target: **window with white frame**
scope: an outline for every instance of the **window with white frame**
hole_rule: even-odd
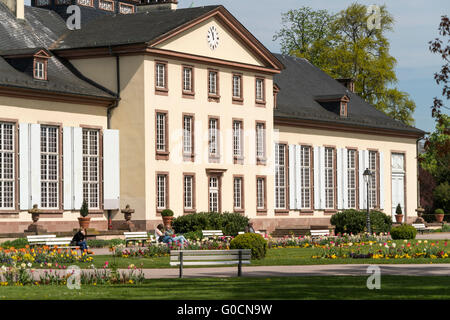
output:
[[[219,178],[216,176],[211,176],[209,179],[209,212],[219,212],[219,199],[220,195],[219,184]]]
[[[301,209],[311,209],[311,196],[312,192],[311,177],[311,154],[312,148],[309,146],[301,146],[300,151],[300,173],[301,177],[300,182],[301,204]]]
[[[285,209],[286,207],[286,144],[276,144],[275,147],[275,209]]]
[[[193,209],[194,207],[193,200],[194,176],[192,175],[185,175],[184,178],[184,208],[187,209]]]
[[[328,146],[325,150],[325,163],[324,167],[325,179],[325,209],[335,209],[335,178],[334,171],[335,173],[334,156],[334,148],[328,148]]]
[[[167,85],[166,78],[166,64],[164,63],[157,63],[156,66],[156,87],[159,88],[166,88],[166,83]]]
[[[158,112],[157,114],[156,112],[156,150],[159,152],[165,152],[167,147],[167,140],[166,133],[167,135],[166,126],[167,114]]]
[[[368,207],[373,208],[378,207],[378,156],[378,152],[376,151],[369,151],[369,170],[371,171],[372,175],[370,180],[369,189],[369,196],[370,206]]]
[[[208,80],[208,93],[211,95],[216,95],[218,94],[217,85],[217,72],[215,71],[209,71]]]
[[[234,209],[243,209],[243,178],[241,177],[234,177],[233,182],[233,189]]]
[[[59,158],[59,127],[53,126],[47,126],[41,125],[41,139],[40,139],[41,155],[41,207],[48,209],[59,209],[59,165],[60,167]]]
[[[259,101],[263,101],[265,100],[264,95],[265,97],[264,79],[262,78],[256,78],[256,100]]]
[[[242,76],[240,75],[234,74],[233,77],[233,98],[242,98],[241,87]]]
[[[189,156],[193,155],[193,117],[191,116],[186,115],[184,116],[183,117],[183,154]]]
[[[100,161],[99,130],[85,128],[82,135],[83,151],[83,199],[87,202],[89,209],[100,209],[99,193],[100,187],[99,165]]]
[[[157,182],[156,180],[157,188],[157,208],[158,210],[162,210],[167,208],[167,175],[165,174],[157,174]]]
[[[264,160],[265,158],[266,153],[265,148],[265,124],[263,123],[257,123],[256,126],[256,154],[257,160]]]
[[[218,119],[214,118],[210,118],[209,121],[209,152],[210,156],[212,156],[216,157],[219,155],[218,144]]]
[[[357,181],[358,177],[357,166],[357,151],[353,149],[347,149],[347,178],[348,184],[347,182],[348,198],[348,208],[356,208],[357,200]]]
[[[242,121],[240,120],[234,120],[233,123],[233,154],[235,158],[241,158],[243,155],[242,133]]]
[[[266,193],[265,184],[266,182],[264,177],[258,177],[257,180],[257,205],[257,210],[265,210],[266,208],[266,200],[265,191]]]
[[[15,137],[15,125],[11,123],[0,122],[0,209],[4,210],[7,209],[11,210],[15,208]]]
[[[192,92],[193,90],[193,86],[192,81],[193,83],[192,71],[193,71],[191,67],[183,67],[183,91],[188,92]]]
[[[41,80],[45,80],[45,62],[41,60],[35,59],[34,64],[35,62],[34,74],[34,78],[37,79]]]

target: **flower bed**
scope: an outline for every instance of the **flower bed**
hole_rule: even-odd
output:
[[[160,243],[158,244],[152,244],[146,247],[128,248],[127,249],[124,245],[120,245],[110,248],[116,257],[121,257],[125,258],[132,257],[140,257],[151,258],[155,257],[168,256],[171,250],[178,250],[182,249],[187,250],[229,250],[229,242],[227,238],[223,237],[224,238],[220,238],[212,240],[199,240],[189,241],[188,244],[183,246],[180,242],[169,244]]]
[[[448,258],[449,254],[447,248],[447,242],[443,242],[435,241],[431,242],[418,240],[418,241],[413,242],[405,240],[401,245],[391,241],[383,242],[378,242],[372,241],[357,243],[333,244],[335,243],[316,246],[316,254],[311,258],[320,259],[352,258],[355,259],[361,258],[378,259],[413,259],[422,258],[439,259]]]
[[[30,263],[34,265],[38,264],[42,267],[54,264],[67,264],[77,262],[90,262],[94,259],[85,252],[80,253],[75,250],[66,249],[62,248],[45,246],[36,248],[31,248],[27,245],[25,248],[17,249],[12,247],[8,249],[0,249],[0,264],[12,266],[15,263]]]
[[[269,236],[268,238],[269,244],[269,248],[304,248],[328,245],[346,245],[350,243],[354,244],[371,242],[386,241],[389,239],[389,234],[384,234],[382,233],[378,235],[372,235],[366,234],[358,235],[346,234],[335,236],[324,236],[320,237],[302,236],[298,237],[290,236],[286,236],[280,239],[274,239]]]
[[[34,274],[38,271],[23,263],[19,265],[14,264],[8,267],[3,265],[0,269],[0,286],[49,285],[65,285],[72,279],[68,279],[74,274],[74,272],[50,269],[51,270],[41,270],[40,275]],[[90,269],[80,271],[79,277],[80,285],[89,285],[132,284],[139,284],[143,283],[145,279],[142,268],[138,268],[134,265],[129,265],[127,270],[118,271],[114,266],[112,269],[107,261],[102,269],[97,269],[92,264]]]

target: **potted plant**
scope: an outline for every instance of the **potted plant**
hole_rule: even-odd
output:
[[[85,229],[86,229],[89,227],[90,221],[90,217],[87,217],[89,213],[89,209],[86,200],[83,200],[82,206],[80,210],[80,215],[82,216],[78,218],[79,222],[80,228]]]
[[[396,216],[395,214],[396,222],[398,223],[402,223],[403,221],[403,216],[402,209],[400,204],[398,204],[396,208]]]
[[[162,219],[163,219],[163,223],[166,228],[170,228],[171,229],[172,222],[174,218],[173,216],[174,214],[172,210],[168,209],[164,209],[161,213]]]
[[[435,212],[435,216],[436,220],[438,223],[442,223],[444,218],[444,213],[443,209],[436,209]]]

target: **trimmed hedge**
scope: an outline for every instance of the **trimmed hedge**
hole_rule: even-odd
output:
[[[344,210],[333,215],[330,221],[335,227],[335,233],[348,233],[357,234],[366,231],[367,217],[367,212],[363,210],[361,211],[351,209],[347,210]],[[379,211],[371,210],[370,213],[370,219],[372,232],[377,234],[382,233],[390,232],[392,224],[392,220],[391,216]]]
[[[183,234],[195,231],[208,230],[222,230],[224,235],[233,236],[237,235],[239,231],[243,231],[248,224],[249,220],[248,217],[243,216],[239,213],[220,213],[210,212],[212,213],[203,212],[201,213],[193,213],[175,218],[172,223],[172,227],[176,233],[181,233]]]
[[[251,249],[252,255],[252,259],[262,259],[266,256],[268,246],[267,242],[260,234],[252,233],[246,233],[236,236],[230,243],[230,249]]]
[[[397,227],[393,227],[391,230],[391,236],[393,240],[404,240],[402,239],[410,240],[415,239],[417,232],[416,228],[410,225],[403,224],[403,225]]]

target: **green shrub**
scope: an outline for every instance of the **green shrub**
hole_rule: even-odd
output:
[[[442,209],[436,209],[435,212],[435,214],[444,214],[444,210]]]
[[[344,210],[333,215],[330,222],[336,227],[335,232],[338,233],[348,233],[356,234],[364,232],[366,230],[367,220],[367,211],[360,211],[353,209],[347,209],[349,210]],[[392,220],[390,216],[384,213],[379,211],[371,210],[370,213],[371,231],[375,233],[385,232],[389,232],[391,228],[392,224]]]
[[[205,212],[201,213],[194,213],[178,217],[173,220],[172,226],[175,232],[185,234],[193,231],[210,230],[221,230],[226,235],[233,236],[237,235],[239,231],[243,231],[249,220],[248,218],[238,213],[223,213],[223,214],[214,212],[208,213]]]
[[[171,210],[169,209],[165,209],[161,212],[161,216],[164,217],[172,217],[174,214],[175,213]]]
[[[4,248],[8,248],[12,247],[17,248],[25,248],[25,246],[29,244],[26,238],[18,238],[18,239],[6,241],[2,243],[0,243],[0,247]]]
[[[188,240],[194,241],[200,239],[200,241],[203,237],[203,234],[201,230],[197,230],[199,231],[194,231],[188,232],[182,235]]]
[[[393,240],[404,240],[402,239],[410,240],[415,239],[417,231],[413,226],[404,224],[403,225],[396,227],[392,228],[390,233]]]
[[[80,209],[80,215],[83,217],[87,217],[89,213],[89,210],[86,200],[83,200],[82,205]]]
[[[266,256],[268,246],[267,242],[261,235],[254,233],[247,233],[236,236],[230,243],[230,249],[251,249],[252,255],[252,259],[262,259]]]
[[[96,248],[113,247],[118,245],[119,244],[125,244],[125,240],[119,239],[104,240],[100,239],[89,239],[91,240],[87,240],[87,243],[88,247],[92,248]]]
[[[399,203],[396,208],[396,211],[395,211],[397,215],[402,215],[402,211],[401,206]]]

